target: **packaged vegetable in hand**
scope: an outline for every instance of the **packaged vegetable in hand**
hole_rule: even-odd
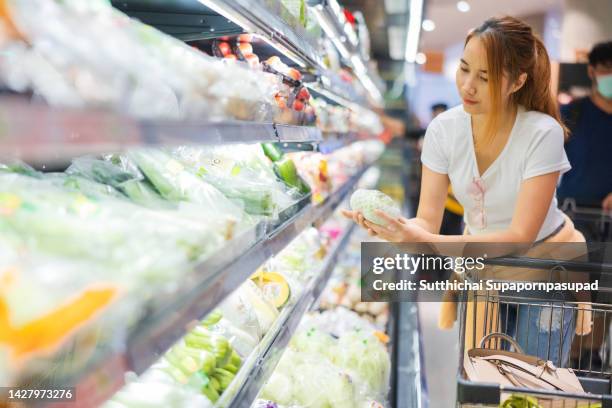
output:
[[[380,191],[376,190],[359,189],[353,193],[350,199],[350,205],[352,210],[361,212],[366,220],[379,225],[384,226],[388,226],[388,221],[377,215],[375,211],[379,210],[394,218],[398,218],[401,214],[399,206],[393,199]]]

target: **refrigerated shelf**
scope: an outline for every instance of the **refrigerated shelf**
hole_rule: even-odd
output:
[[[251,275],[265,261],[282,250],[303,231],[314,224],[319,224],[329,217],[339,205],[354,189],[364,173],[370,166],[366,165],[319,205],[307,204],[288,219],[268,232],[260,234],[261,225],[229,242],[226,246],[194,268],[193,272],[181,281],[182,287],[160,297],[161,301],[149,306],[147,315],[123,338],[111,344],[102,344],[88,359],[88,364],[74,375],[56,377],[51,380],[74,385],[76,397],[84,407],[97,406],[108,399],[126,383],[125,374],[132,372],[140,374],[153,364],[167,350],[184,335],[191,325],[205,316]],[[262,371],[259,376],[261,382],[271,373],[272,368],[259,367],[288,342],[300,318],[310,305],[313,297],[322,289],[324,282],[320,279],[327,279],[336,256],[334,251],[324,265],[320,276],[309,286],[292,311],[282,315],[283,323],[275,334],[268,339],[270,347],[261,350],[262,354],[254,369]],[[256,381],[248,380],[237,394],[241,400],[255,397]],[[79,349],[63,350],[68,353],[78,353]],[[264,236],[257,240],[258,235]]]
[[[296,23],[290,24],[285,20],[292,17],[279,0],[254,1],[244,0],[198,0],[203,4],[242,27],[245,31],[258,34],[278,50],[304,69],[316,69],[324,67],[322,59],[317,51],[316,40],[312,38]]]
[[[217,407],[249,408],[266,382],[270,378],[280,359],[283,351],[287,346],[300,322],[303,316],[315,303],[320,296],[335,266],[337,260],[349,241],[349,238],[355,227],[355,223],[350,225],[330,251],[318,273],[309,283],[293,307],[283,310],[276,322],[254,352],[244,363],[235,379],[216,404]]]
[[[131,16],[166,33],[184,41],[207,39],[227,35],[237,35],[243,32],[242,28],[199,2],[195,0],[112,0],[111,2],[114,7]]]
[[[198,144],[202,145],[240,143],[273,142],[307,142],[316,143],[322,140],[320,130],[314,127],[240,121],[178,120],[140,120],[106,111],[53,108],[41,103],[32,103],[21,97],[5,97],[0,99],[0,157],[11,157],[37,163],[45,163],[61,161],[85,154],[98,154],[125,150],[130,147],[157,146],[184,144]]]

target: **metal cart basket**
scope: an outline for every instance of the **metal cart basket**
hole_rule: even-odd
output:
[[[612,211],[606,211],[599,208],[593,208],[577,206],[575,199],[565,199],[561,208],[569,218],[573,221],[575,225],[585,236],[587,241],[604,242],[608,242],[612,241]]]
[[[580,303],[569,299],[566,293],[542,293],[538,291],[522,292],[503,292],[484,288],[480,290],[466,290],[461,293],[462,299],[459,305],[460,329],[460,355],[457,394],[457,407],[551,408],[612,408],[611,386],[612,370],[609,360],[608,339],[610,335],[609,324],[612,313],[612,304]],[[469,350],[484,349],[483,353],[496,355],[491,350],[515,351],[538,357],[541,363],[548,361],[549,367],[570,368],[577,378],[584,392],[568,392],[552,385],[548,389],[528,387],[509,374],[510,380],[505,384],[471,381],[464,368]],[[599,327],[586,336],[574,335],[576,325]],[[493,363],[501,373],[505,368],[493,358]],[[520,257],[513,260],[520,268]],[[465,277],[466,281],[475,281],[475,277]],[[555,268],[564,267],[555,260]],[[600,271],[609,267],[598,265]],[[478,351],[471,351],[471,357]],[[593,322],[601,323],[593,326]]]

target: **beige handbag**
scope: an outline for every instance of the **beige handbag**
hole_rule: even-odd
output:
[[[492,333],[482,338],[478,347],[465,352],[464,365],[464,370],[468,379],[475,382],[496,383],[502,386],[540,390],[559,391],[574,394],[581,394],[585,393],[578,379],[572,370],[568,368],[557,368],[549,361],[543,360],[537,357],[524,354],[520,347],[513,338],[501,333]],[[514,352],[483,348],[484,343],[494,338],[501,338],[509,342],[515,350]],[[539,397],[541,406],[557,406],[553,402],[551,397]],[[506,393],[502,395],[502,401],[510,395]],[[543,400],[548,400],[548,404],[543,404]]]

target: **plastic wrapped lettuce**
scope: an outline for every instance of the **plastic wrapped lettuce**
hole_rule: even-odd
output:
[[[296,350],[302,352],[315,354],[326,357],[331,360],[333,360],[336,353],[335,346],[336,348],[336,340],[328,334],[322,331],[312,328],[306,330],[302,330],[295,335],[294,336],[291,341],[292,347]]]
[[[53,173],[45,175],[44,180],[67,190],[76,191],[80,192],[89,197],[101,198],[105,196],[113,197],[118,199],[122,199],[126,198],[120,192],[110,185],[105,184],[79,176],[62,173]]]
[[[302,323],[265,387],[259,397],[286,405],[294,404],[305,407],[383,407],[378,401],[384,401],[388,388],[390,365],[390,359],[383,344],[370,331],[354,330],[342,334],[339,339],[322,330],[312,327],[311,319]]]
[[[329,361],[315,353],[296,352],[293,348],[289,348],[284,353],[276,369],[264,387],[259,398],[272,400],[284,405],[296,405],[306,408],[351,408],[358,405],[358,401],[355,387],[350,376],[340,370]]]
[[[37,171],[33,168],[25,163],[18,161],[13,161],[6,163],[0,163],[0,172],[15,173],[37,178],[42,178],[43,174]]]
[[[296,197],[296,192],[286,188],[284,184],[277,179],[269,162],[258,145],[234,145],[230,146],[202,147],[179,147],[174,152],[174,156],[185,165],[190,167],[204,180],[219,189],[226,197],[240,202],[247,213],[256,215],[275,216],[294,202]]]
[[[373,324],[362,318],[355,312],[344,307],[338,307],[319,313],[307,314],[302,321],[301,326],[309,328],[314,328],[324,332],[332,334],[334,336],[339,337],[348,332],[356,330],[368,333],[373,333],[378,329]]]
[[[398,204],[390,197],[380,191],[376,190],[359,189],[353,193],[350,199],[350,205],[352,210],[361,212],[368,221],[384,226],[388,225],[388,221],[376,214],[375,211],[378,210],[382,211],[388,215],[395,218],[399,217],[401,214]]]
[[[367,385],[368,391],[366,395],[375,396],[382,399],[388,390],[389,385],[390,367],[390,360],[385,346],[371,333],[359,330],[344,333],[339,339],[333,360],[338,366],[353,374]]]

